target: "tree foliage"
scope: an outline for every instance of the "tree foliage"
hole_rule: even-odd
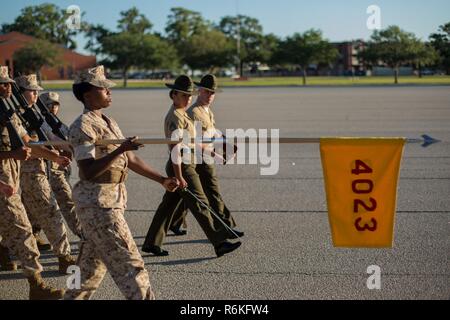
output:
[[[208,30],[205,30],[190,37],[185,46],[186,52],[184,60],[189,67],[194,70],[196,69],[206,71],[213,73],[216,68],[222,68],[232,66],[234,55],[234,45],[223,33],[217,30],[212,29]]]
[[[397,26],[390,26],[383,30],[378,30],[373,33],[365,51],[361,55],[362,58],[369,63],[374,64],[382,62],[394,69],[395,83],[398,83],[399,70],[400,66],[410,63],[411,64],[420,64],[424,65],[429,64],[435,59],[435,55],[430,47],[426,47],[424,43],[422,42],[412,33],[407,32],[401,29]]]
[[[13,57],[14,63],[14,69],[16,74],[29,74],[33,73],[37,74],[39,79],[41,79],[40,75],[40,71],[43,66],[52,67],[57,66],[60,62],[60,58],[61,50],[55,45],[44,40],[38,40],[29,44],[15,52]]]
[[[120,32],[114,32],[107,29],[101,25],[91,25],[86,30],[86,34],[89,40],[85,48],[105,58],[101,61],[109,68],[121,70],[123,75],[124,85],[126,88],[128,79],[128,72],[132,67],[149,69],[164,68],[176,68],[178,61],[176,50],[168,42],[157,35],[151,33],[152,23],[134,7],[126,11],[122,11],[117,27]]]
[[[171,12],[168,18],[167,25],[165,29],[167,36],[168,40],[178,47],[180,47],[187,42],[190,37],[201,32],[208,27],[208,22],[204,20],[200,13],[198,12],[179,7],[171,8]]]
[[[292,36],[286,38],[285,41],[281,42],[277,57],[278,61],[300,66],[303,72],[303,84],[306,85],[306,71],[309,65],[314,64],[328,64],[334,62],[338,54],[337,50],[334,47],[328,40],[324,39],[321,31],[317,30],[311,29],[303,33],[296,33]]]
[[[439,55],[439,62],[440,66],[445,70],[448,75],[450,75],[450,21],[447,24],[440,26],[438,32],[430,35],[430,41],[432,45]]]
[[[241,75],[242,75],[244,64],[259,62],[265,63],[270,61],[272,54],[271,48],[273,37],[265,37],[263,33],[263,28],[257,19],[243,15],[239,15],[237,16],[227,16],[223,17],[218,25],[218,29],[236,42],[239,41],[239,56]]]
[[[118,29],[122,32],[127,32],[133,34],[144,34],[151,31],[153,26],[151,22],[147,19],[145,15],[141,14],[136,7],[132,7],[132,8],[126,11],[120,12],[121,18],[118,22]]]
[[[82,30],[72,30],[67,27],[66,21],[70,15],[64,10],[53,4],[47,3],[34,6],[28,6],[22,9],[21,14],[15,18],[14,22],[10,24],[2,24],[2,33],[6,33],[14,31],[20,32],[49,42],[62,45],[70,49],[75,49],[77,44],[74,38]]]

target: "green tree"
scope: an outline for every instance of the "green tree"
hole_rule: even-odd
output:
[[[368,43],[365,48],[358,53],[358,60],[359,58],[367,69],[372,69],[372,68],[380,63],[380,59],[377,52],[374,49],[372,44]]]
[[[6,33],[14,31],[20,32],[34,37],[54,43],[59,44],[71,49],[76,49],[76,42],[73,38],[82,30],[71,30],[66,25],[66,21],[70,15],[65,11],[53,4],[45,3],[37,6],[28,6],[22,9],[21,14],[10,24],[2,24],[1,33]]]
[[[84,28],[85,35],[88,41],[85,46],[85,49],[97,55],[103,54],[102,42],[103,44],[104,39],[114,34],[115,33],[107,29],[102,25],[89,25]]]
[[[412,62],[415,66],[418,71],[418,74],[419,78],[422,78],[422,68],[426,66],[430,66],[435,65],[435,64],[439,59],[439,55],[432,45],[420,42],[420,43],[417,44],[416,51],[412,60]]]
[[[165,69],[174,69],[178,67],[179,63],[178,55],[176,49],[167,41],[161,37],[157,35],[145,35],[143,38],[143,42],[141,52],[141,56],[139,65],[148,70],[154,70],[158,68]]]
[[[118,21],[118,27],[119,32],[113,32],[100,25],[92,25],[85,29],[86,35],[89,39],[86,48],[92,52],[103,57],[101,62],[109,68],[121,70],[123,77],[123,82],[125,88],[128,83],[128,72],[133,67],[149,69],[162,68],[175,68],[178,64],[177,54],[175,49],[169,43],[159,36],[151,33],[152,23],[134,7],[126,11],[120,13],[121,17]]]
[[[61,53],[59,47],[47,41],[43,40],[37,40],[16,51],[13,56],[14,64],[14,69],[16,74],[29,74],[33,73],[37,74],[39,81],[41,80],[41,76],[40,69],[45,66],[52,67],[56,66],[61,63],[59,58]]]
[[[292,36],[285,39],[280,45],[278,53],[278,61],[284,63],[301,66],[303,74],[303,85],[306,85],[307,81],[307,69],[310,64],[329,64],[335,61],[336,57],[338,56],[338,52],[328,40],[324,39],[321,31],[317,30],[311,29],[301,34],[296,33]]]
[[[236,45],[238,53],[237,57],[239,62],[240,75],[243,76],[243,69],[245,64],[259,62],[269,62],[271,57],[270,44],[269,40],[273,40],[270,38],[265,38],[262,27],[257,19],[243,15],[236,16],[226,16],[222,18],[218,26],[219,29],[229,37],[240,45]]]
[[[268,35],[264,35],[264,46],[266,50],[264,51],[265,53],[263,61],[269,64],[270,65],[276,64],[275,55],[277,51],[278,51],[282,41],[279,37],[273,34],[266,34]]]
[[[424,53],[423,43],[419,40],[416,37],[413,33],[405,32],[397,26],[389,26],[387,29],[374,32],[362,56],[363,60],[369,61],[371,63],[375,64],[380,61],[385,63],[394,70],[395,83],[398,84],[399,70],[400,66],[409,63],[413,63],[419,61],[426,62],[430,57]]]
[[[168,17],[167,25],[165,29],[167,36],[168,40],[178,46],[188,41],[189,37],[199,33],[207,27],[209,23],[205,21],[199,12],[193,11],[181,7],[171,8],[171,13]]]
[[[102,40],[102,53],[108,57],[105,61],[107,66],[115,69],[119,69],[122,71],[124,83],[123,82],[124,87],[127,87],[128,79],[128,73],[131,67],[139,65],[141,56],[142,44],[142,35],[138,35],[126,32],[122,32],[108,36]]]
[[[232,42],[219,30],[212,29],[208,30],[205,30],[193,35],[186,43],[185,48],[186,52],[185,61],[188,66],[193,70],[197,69],[214,73],[216,68],[222,68],[230,66],[233,62],[234,46]]]
[[[450,75],[450,22],[446,24],[439,27],[438,33],[433,33],[435,34],[430,35],[430,40],[431,44],[435,49],[438,53],[440,57],[439,62],[440,66],[446,71],[447,75]]]
[[[198,34],[209,28],[211,24],[203,19],[203,18],[199,12],[193,11],[181,7],[171,8],[171,12],[168,17],[167,24],[165,29],[168,41],[175,47],[178,53],[179,57],[183,64],[189,65],[187,58],[190,54],[187,49],[188,43],[193,36]]]
[[[122,32],[128,32],[134,34],[144,34],[151,31],[153,25],[144,15],[140,13],[136,7],[132,7],[132,8],[126,11],[120,12],[121,18],[118,22],[118,29]]]
[[[154,35],[148,34],[142,35],[134,34],[127,32],[122,32],[107,37],[102,40],[103,53],[107,58],[103,61],[107,67],[121,70],[123,75],[124,87],[127,87],[128,81],[128,72],[133,67],[141,67],[147,69],[153,70],[157,68],[174,68],[178,65],[177,52],[170,44]]]

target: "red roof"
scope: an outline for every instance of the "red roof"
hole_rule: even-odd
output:
[[[10,41],[19,42],[28,43],[35,40],[35,38],[31,36],[27,35],[24,34],[19,32],[14,31],[6,34],[0,34],[0,44],[4,44],[1,42]]]
[[[58,67],[50,68],[45,67],[41,70],[43,79],[48,80],[69,79],[72,74],[79,70],[96,66],[96,57],[80,54],[64,47],[60,46],[63,51],[62,56],[62,66]],[[14,31],[6,34],[0,34],[0,65],[8,65],[13,71],[13,56],[15,52],[29,43],[37,40],[36,38],[19,32]]]

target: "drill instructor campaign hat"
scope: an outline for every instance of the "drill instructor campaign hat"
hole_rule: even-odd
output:
[[[202,78],[200,82],[194,82],[194,83],[197,87],[205,89],[213,93],[223,92],[222,91],[222,90],[218,88],[218,84],[217,79],[214,75],[211,74],[207,74]]]
[[[167,87],[173,90],[177,91],[191,95],[196,95],[197,93],[194,87],[194,84],[191,78],[185,75],[181,75],[175,80],[174,84],[166,84]]]

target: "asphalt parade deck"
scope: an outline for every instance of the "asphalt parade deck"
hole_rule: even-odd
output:
[[[420,299],[448,299],[450,295],[450,93],[449,87],[377,87],[371,88],[286,88],[228,89],[218,96],[214,108],[219,128],[280,129],[281,137],[354,136],[395,136],[418,137],[425,133],[445,142],[424,149],[417,145],[409,145],[405,148],[398,194],[398,210],[395,227],[394,249],[337,249],[332,246],[325,199],[323,179],[318,145],[281,145],[280,150],[280,170],[276,176],[260,176],[260,165],[230,165],[218,169],[223,197],[234,214],[239,226],[246,233],[241,249],[218,260],[191,214],[188,219],[188,235],[184,237],[167,237],[165,247],[170,253],[170,257],[158,258],[143,254],[157,299]],[[125,135],[157,138],[163,135],[162,122],[170,102],[167,90],[123,90],[113,93],[113,106],[106,112],[117,120]],[[155,210],[162,197],[163,189],[158,185],[132,173],[127,183],[129,199],[126,217],[139,248]],[[28,291],[26,281],[20,272],[1,272],[0,277],[0,299],[26,299]],[[52,253],[44,253],[41,257],[45,278],[54,285],[65,286],[66,278],[57,274],[57,260]],[[167,155],[167,146],[148,146],[138,153],[159,170],[163,170]],[[83,109],[70,92],[62,92],[62,119],[70,124]],[[108,274],[96,294],[95,299],[122,299],[122,295]],[[381,269],[381,290],[369,290],[366,285],[369,265],[378,265]],[[75,169],[71,182],[76,183],[77,175]],[[79,252],[74,242],[74,253]]]

